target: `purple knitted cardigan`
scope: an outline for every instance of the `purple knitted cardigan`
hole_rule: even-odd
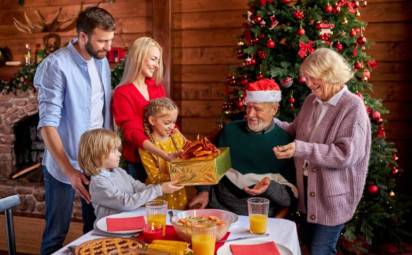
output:
[[[360,200],[363,192],[368,166],[371,144],[371,130],[370,123],[363,101],[347,89],[335,106],[330,105],[319,125],[309,140],[309,135],[313,128],[311,120],[315,104],[312,102],[317,98],[312,94],[307,97],[296,119],[291,123],[277,121],[278,125],[295,137],[296,150],[294,158],[296,169],[297,184],[299,191],[299,210],[307,213],[307,222],[331,226],[345,223],[351,219]],[[304,160],[309,161],[307,194],[304,194],[303,167]],[[307,208],[305,208],[304,195],[307,196]]]

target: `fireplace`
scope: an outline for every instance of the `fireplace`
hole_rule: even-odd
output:
[[[43,217],[45,208],[44,201],[44,191],[42,173],[40,165],[43,153],[44,147],[41,137],[37,129],[38,119],[38,109],[37,96],[34,90],[7,94],[0,94],[0,197],[3,197],[14,194],[19,194],[21,199],[21,204],[16,210],[16,215],[20,215],[34,217]],[[77,199],[74,206],[73,218],[77,221],[81,219],[80,201]],[[33,168],[29,173],[13,179],[22,170],[26,169]]]

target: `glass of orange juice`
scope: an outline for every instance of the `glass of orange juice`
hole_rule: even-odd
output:
[[[192,226],[192,239],[191,237],[192,245],[192,249],[195,255],[214,255],[216,239],[216,225],[214,224],[198,224]]]
[[[250,232],[254,234],[264,234],[267,230],[268,215],[269,207],[269,200],[265,198],[259,197],[252,197],[247,200],[248,207],[248,211],[250,227]]]
[[[165,236],[166,232],[166,221],[167,207],[168,205],[166,200],[156,199],[145,204],[146,212],[146,224],[147,224],[151,226],[153,225],[162,226],[163,230],[163,236]]]

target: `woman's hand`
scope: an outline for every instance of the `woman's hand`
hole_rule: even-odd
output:
[[[185,186],[176,184],[176,182],[172,182],[168,181],[170,182],[165,182],[161,184],[161,188],[163,193],[168,194],[172,193],[179,190]]]
[[[295,142],[293,142],[283,146],[277,146],[273,147],[273,151],[277,159],[285,159],[293,157],[295,153]]]
[[[254,185],[254,187],[250,189],[250,188],[246,187],[245,186],[244,191],[250,195],[254,196],[259,195],[265,192],[268,188],[270,184],[270,178],[268,177],[264,177],[263,179],[258,182],[258,183]]]

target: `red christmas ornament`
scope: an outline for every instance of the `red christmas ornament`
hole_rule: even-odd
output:
[[[263,79],[264,77],[262,73],[260,72],[259,72],[256,77],[257,80]]]
[[[371,107],[365,105],[366,107],[367,112],[370,117],[373,111]]]
[[[383,127],[379,127],[376,133],[376,136],[379,138],[385,138],[385,131]]]
[[[378,64],[376,60],[369,60],[367,63],[368,66],[373,69],[377,67]]]
[[[372,114],[372,119],[375,121],[379,121],[381,119],[381,115],[380,112],[376,111],[373,111]]]
[[[363,63],[362,63],[358,61],[357,61],[354,66],[355,69],[358,70],[363,68]]]
[[[252,58],[250,62],[250,65],[255,65],[256,63],[256,59],[254,58]]]
[[[357,32],[356,29],[352,28],[350,32],[350,36],[352,37],[356,36]]]
[[[364,81],[368,81],[370,79],[370,75],[371,75],[369,70],[368,69],[364,69],[363,74],[363,79]]]
[[[265,51],[263,50],[259,50],[258,53],[258,57],[263,60],[264,59],[266,59],[267,55]]]
[[[237,52],[237,58],[239,59],[243,59],[244,55],[243,50],[239,49]]]
[[[338,42],[335,43],[335,47],[338,52],[341,52],[343,49],[343,44],[338,41]]]
[[[396,161],[399,159],[396,153],[394,153],[392,157],[393,160]]]
[[[294,104],[295,102],[295,98],[294,97],[290,97],[288,100],[288,101],[290,104]]]
[[[241,85],[243,86],[247,86],[248,84],[248,80],[245,78],[241,80]]]
[[[260,0],[260,4],[261,6],[265,6],[267,2],[267,0]]]
[[[282,0],[281,2],[284,4],[288,4],[291,3],[292,0]]]
[[[376,185],[374,184],[372,184],[368,186],[368,190],[369,194],[374,195],[376,195],[378,193],[379,189],[380,188]]]
[[[335,14],[336,15],[340,13],[341,12],[341,8],[338,4],[337,6],[333,7],[333,12],[332,10],[333,14]]]
[[[275,43],[270,37],[267,41],[266,46],[271,49],[273,49],[275,47]]]
[[[398,174],[399,170],[399,169],[394,166],[393,168],[392,166],[391,172],[392,176],[394,176]]]
[[[365,44],[367,41],[366,37],[364,36],[359,36],[357,39],[357,43],[361,45]]]
[[[244,100],[243,99],[239,99],[237,102],[237,104],[236,104],[238,109],[243,109],[244,105]]]
[[[305,34],[305,30],[303,28],[299,28],[297,31],[297,35],[300,36],[306,35]]]
[[[297,11],[296,9],[293,13],[293,17],[298,20],[302,20],[304,17],[304,13],[303,11],[298,9]]]
[[[258,43],[259,42],[259,38],[257,37],[252,39],[251,40],[251,44],[254,45]]]
[[[281,81],[281,86],[285,88],[288,88],[293,85],[293,78],[288,76],[289,77],[287,77]]]
[[[331,14],[333,10],[332,5],[329,4],[329,1],[324,8],[324,11],[329,14],[330,12]]]
[[[258,24],[262,21],[262,17],[259,15],[257,15],[257,17],[256,15],[254,19],[256,24]]]

